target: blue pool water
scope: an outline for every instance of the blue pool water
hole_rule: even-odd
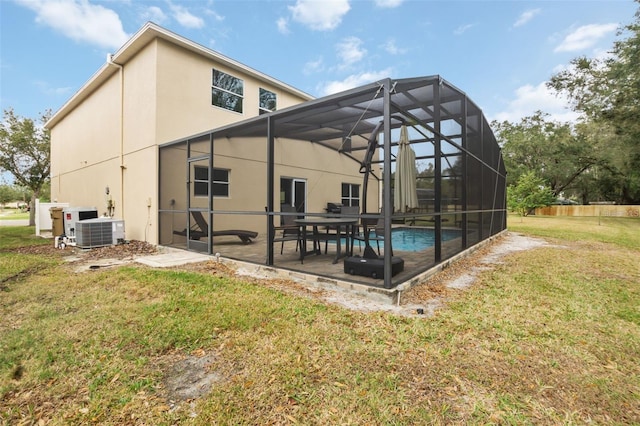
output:
[[[416,252],[435,246],[435,232],[433,229],[415,228],[394,228],[392,231],[392,246],[394,250],[403,251],[409,251]],[[445,241],[451,240],[461,236],[461,231],[455,230],[442,230],[442,240]],[[383,248],[383,240],[379,243]]]
[[[424,250],[434,246],[435,244],[434,230],[422,228],[392,228],[392,246],[394,250],[416,252]],[[442,240],[446,241],[461,237],[461,230],[442,230]],[[354,249],[360,244],[364,249],[364,242],[355,240]],[[369,244],[375,249],[377,249],[376,241],[372,239]],[[384,241],[380,241],[380,248],[384,248]]]

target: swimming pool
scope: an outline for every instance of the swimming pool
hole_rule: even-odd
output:
[[[392,231],[392,246],[394,250],[403,251],[409,251],[416,252],[435,246],[435,233],[434,229],[420,228],[394,228]],[[461,231],[457,230],[442,230],[442,241],[448,241],[457,238],[461,236]],[[381,247],[383,245],[381,240]]]
[[[426,228],[416,228],[401,227],[392,229],[392,246],[394,250],[416,252],[427,249],[435,245],[435,233],[434,229]],[[442,230],[442,240],[447,241],[461,237],[461,230]],[[376,241],[371,240],[370,245],[375,249],[377,248]],[[381,250],[384,246],[384,242],[380,241]],[[360,243],[364,248],[364,242],[360,241]],[[357,247],[358,240],[354,243]]]

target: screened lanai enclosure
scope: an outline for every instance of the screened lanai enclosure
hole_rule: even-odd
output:
[[[506,229],[506,174],[499,146],[480,108],[462,92],[439,76],[395,80],[389,79],[227,125],[212,130],[159,146],[159,232],[161,245],[178,247],[305,274],[389,289],[419,276],[439,264]],[[357,273],[346,264],[372,262],[379,266],[378,273]],[[399,259],[403,267],[396,268]]]

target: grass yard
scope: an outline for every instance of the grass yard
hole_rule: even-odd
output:
[[[5,210],[0,210],[0,220],[20,220],[29,219],[29,212],[23,212],[19,210],[7,209]]]
[[[433,317],[402,318],[390,314],[356,312],[285,292],[255,280],[237,278],[223,271],[160,270],[130,265],[75,274],[59,253],[19,248],[42,242],[28,236],[32,228],[0,228],[0,424],[197,424],[310,424],[397,425],[436,424],[640,424],[640,220],[598,218],[510,218],[510,230],[545,239],[549,245],[509,255],[495,269],[484,271],[469,289],[449,292],[447,302]],[[206,395],[181,400],[171,399],[171,381],[185,361],[198,362],[212,387]]]

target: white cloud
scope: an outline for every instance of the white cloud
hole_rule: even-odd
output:
[[[536,86],[530,85],[524,85],[515,90],[515,98],[509,102],[505,111],[497,113],[491,120],[518,122],[524,117],[532,115],[539,110],[549,114],[551,119],[562,122],[575,122],[579,115],[575,112],[569,109],[569,103],[567,99],[557,94],[546,86],[546,82],[542,82]]]
[[[384,8],[394,8],[400,6],[403,2],[405,0],[375,0],[375,4],[377,7]]]
[[[18,0],[19,4],[33,10],[36,14],[36,22],[51,27],[56,31],[76,41],[88,43],[107,49],[119,49],[130,37],[124,30],[118,14],[112,10],[99,5],[92,4],[85,0]]]
[[[52,87],[45,81],[38,80],[33,82],[34,85],[39,88],[39,89],[43,94],[53,96],[64,96],[68,95],[72,93],[73,89],[72,87],[57,87],[59,88]]]
[[[288,27],[288,21],[286,18],[280,17],[276,22],[277,27],[279,32],[282,34],[289,34],[290,32],[289,28]]]
[[[161,24],[167,21],[167,17],[165,13],[159,7],[155,6],[149,6],[142,14],[143,20],[147,21],[151,21],[158,24]]]
[[[306,75],[308,75],[320,72],[324,70],[324,61],[322,57],[319,57],[319,58],[315,60],[309,61],[304,65],[303,72]]]
[[[340,68],[346,68],[360,61],[365,57],[367,50],[362,47],[363,41],[356,37],[346,37],[336,45],[337,54],[341,61]]]
[[[225,18],[224,16],[219,14],[215,11],[210,9],[206,9],[204,13],[209,16],[213,17],[216,21],[221,22],[225,20]]]
[[[295,5],[288,7],[292,15],[293,20],[307,26],[313,30],[325,31],[335,29],[341,22],[343,17],[350,9],[349,0],[326,0],[322,1],[314,0],[297,0]]]
[[[461,35],[468,30],[475,26],[477,24],[468,24],[460,26],[454,30],[454,34],[457,35]]]
[[[366,72],[351,75],[340,81],[331,81],[323,83],[319,88],[319,92],[323,95],[329,95],[357,87],[389,77],[391,73],[391,69],[390,68],[376,72]]]
[[[394,55],[404,54],[409,50],[406,48],[402,48],[397,46],[396,41],[395,39],[390,39],[385,42],[382,46],[383,49],[388,53]]]
[[[559,46],[554,49],[554,52],[572,52],[588,48],[592,46],[601,38],[612,32],[617,31],[618,25],[614,23],[610,23],[608,24],[593,24],[582,26],[566,36]]]
[[[539,9],[531,9],[524,12],[520,15],[518,19],[513,25],[513,27],[518,27],[523,25],[530,21],[532,19],[541,12],[541,9],[537,8]]]
[[[185,27],[190,28],[202,28],[204,25],[204,20],[200,17],[194,15],[190,12],[184,7],[176,5],[170,4],[171,9],[174,17],[178,23]]]

